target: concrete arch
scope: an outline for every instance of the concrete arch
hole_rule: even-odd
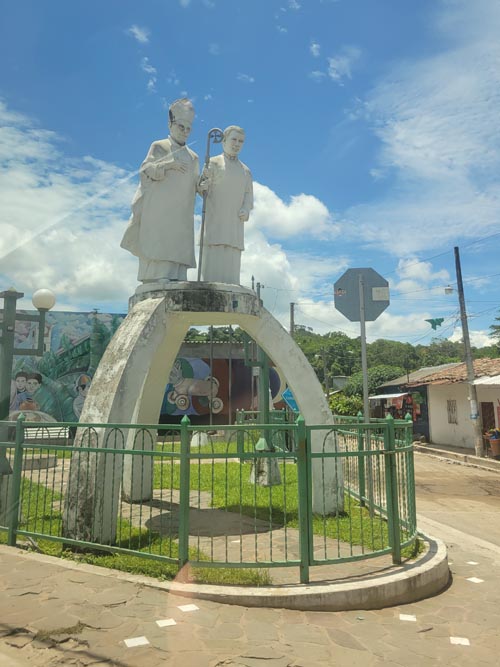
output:
[[[236,324],[246,331],[280,368],[293,392],[306,424],[333,424],[333,419],[321,386],[307,359],[290,335],[260,303],[255,293],[242,287],[219,285],[214,289],[207,283],[181,283],[160,291],[141,294],[131,300],[131,310],[108,346],[97,369],[80,419],[81,423],[115,424],[126,423],[157,424],[167,379],[189,326]],[[114,539],[116,522],[113,518],[119,502],[119,485],[106,483],[106,479],[121,479],[124,496],[130,500],[149,499],[152,487],[152,464],[146,471],[137,457],[126,457],[121,477],[122,461],[117,455],[112,465],[97,454],[93,460],[91,473],[85,478],[94,480],[94,486],[84,499],[69,498],[66,509],[66,535],[81,538],[82,529],[89,540],[88,526],[92,526],[91,532]],[[341,473],[332,459],[322,469],[320,460],[313,464],[314,489],[313,506],[315,511],[336,512],[341,505]],[[70,473],[73,488],[78,488],[78,478],[82,468],[76,457]],[[320,451],[324,445],[324,434],[318,432],[313,439],[313,450]],[[135,448],[134,433],[130,432],[126,447]],[[134,473],[134,466],[142,465],[141,474]],[[71,525],[83,526],[76,535]],[[104,441],[104,433],[98,433],[98,442]],[[334,447],[331,438],[326,446]],[[319,495],[318,484],[320,480],[322,489]]]

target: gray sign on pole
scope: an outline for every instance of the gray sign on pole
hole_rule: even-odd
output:
[[[389,306],[389,290],[388,281],[371,268],[353,268],[347,270],[334,285],[334,300],[335,308],[351,321],[359,322],[361,318],[360,313],[360,277],[363,284],[365,321],[374,321]]]

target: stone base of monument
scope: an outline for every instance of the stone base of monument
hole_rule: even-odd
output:
[[[205,446],[211,443],[206,432],[197,431],[193,435],[191,439],[191,448],[197,448]]]
[[[169,282],[164,285],[154,283],[140,286],[129,301],[129,313],[110,342],[95,373],[80,420],[81,424],[157,424],[165,388],[172,368],[188,329],[193,326],[228,325],[241,327],[280,369],[293,393],[306,424],[333,424],[333,418],[321,386],[312,368],[297,344],[281,325],[262,305],[256,293],[242,286],[199,282]],[[65,537],[112,543],[115,538],[120,494],[132,502],[151,499],[153,479],[153,466],[144,466],[140,456],[115,456],[111,458],[97,452],[86,464],[89,470],[82,469],[84,457],[73,456],[71,465],[63,528]],[[333,514],[343,509],[342,466],[334,459],[325,460],[324,467],[318,458],[312,462],[313,488],[313,511]],[[140,441],[132,429],[126,439],[125,448],[130,450],[154,447],[156,432],[151,430],[150,445]],[[93,439],[98,447],[105,446],[108,428],[94,428]],[[324,444],[321,432],[311,433],[312,451],[323,451]],[[93,486],[77,498],[75,489],[82,489],[80,482],[85,478]],[[264,474],[269,481],[276,479],[276,471],[272,467]],[[75,438],[75,448],[84,444],[79,428]],[[121,485],[113,483],[115,479],[121,479]]]
[[[252,465],[250,476],[250,482],[265,487],[281,485],[281,476],[277,459],[260,458],[256,460]]]

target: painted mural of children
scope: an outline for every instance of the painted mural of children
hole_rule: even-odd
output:
[[[19,409],[23,410],[40,411],[40,406],[34,397],[42,385],[42,374],[35,372],[28,374],[26,382],[26,395],[24,399],[20,404]]]
[[[28,373],[25,371],[19,371],[15,376],[14,382],[12,388],[11,394],[10,411],[19,410],[21,404],[27,397],[27,385]]]

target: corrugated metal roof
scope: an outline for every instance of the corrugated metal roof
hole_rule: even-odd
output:
[[[476,385],[500,385],[500,375],[497,375],[488,377],[486,376],[475,379],[473,384]]]
[[[403,393],[399,393],[381,394],[374,395],[369,397],[370,400],[381,399],[386,399],[399,398],[407,395],[407,391]]]

